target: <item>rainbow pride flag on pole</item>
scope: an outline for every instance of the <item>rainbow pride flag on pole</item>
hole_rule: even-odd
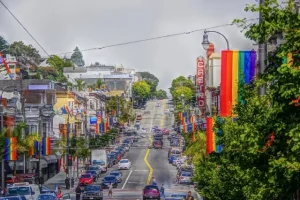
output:
[[[42,140],[42,155],[46,156],[51,154],[51,142],[50,137],[43,137]]]
[[[207,142],[206,149],[206,153],[209,154],[215,151],[216,151],[216,139],[213,129],[214,123],[214,119],[211,117],[207,117],[206,120],[206,124],[207,122],[206,127],[207,125],[206,133],[207,139],[206,137]]]
[[[227,117],[232,116],[232,109],[236,104],[237,102],[242,100],[238,94],[239,88],[242,83],[250,84],[253,79],[255,75],[256,61],[256,51],[239,51],[225,50],[221,52],[221,74],[220,97],[220,116]]]
[[[33,145],[34,146],[30,147],[29,151],[29,155],[31,156],[34,155],[38,155],[38,151],[39,145],[38,141],[35,140]]]
[[[16,137],[12,137],[10,138],[6,138],[5,143],[5,150],[4,159],[7,161],[13,161],[17,160],[17,151],[16,147],[17,143],[17,139]]]

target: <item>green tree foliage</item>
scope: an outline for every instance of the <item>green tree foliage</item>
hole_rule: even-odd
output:
[[[68,83],[68,81],[66,77],[64,76],[63,72],[63,68],[66,67],[70,67],[74,65],[69,61],[65,61],[59,57],[55,55],[53,55],[49,57],[46,62],[52,67],[40,67],[38,70],[39,75],[41,75],[44,77],[42,78],[49,79],[55,81],[57,81],[63,83]]]
[[[99,135],[94,138],[90,138],[89,144],[89,148],[92,149],[103,148],[109,145],[113,139],[116,135],[116,131],[114,129],[110,130],[108,133],[101,135]]]
[[[18,61],[24,64],[32,64],[36,66],[38,66],[40,62],[41,57],[38,50],[36,49],[31,45],[27,45],[22,41],[17,41],[19,42],[14,42],[9,46],[8,53],[16,57]]]
[[[8,54],[9,45],[5,38],[4,37],[0,35],[0,53],[1,51],[4,56],[7,54]]]
[[[195,87],[192,81],[182,76],[180,76],[178,77],[172,81],[171,87],[170,89],[170,93],[172,94],[174,90],[178,87],[181,87],[182,86],[190,88],[193,91],[195,91]]]
[[[113,110],[117,112],[119,108],[120,115],[118,116],[120,122],[124,122],[133,121],[135,117],[135,115],[132,109],[132,105],[131,102],[127,101],[124,99],[117,96],[113,96],[108,100],[106,102],[106,112],[111,115],[113,114]]]
[[[200,131],[199,131],[195,133],[195,142],[192,142],[191,139],[191,135],[190,133],[186,133],[183,135],[185,139],[186,143],[186,151],[183,153],[189,157],[189,159],[194,165],[203,160],[206,156],[206,132]]]
[[[215,128],[221,129],[220,139],[225,148],[220,154],[212,153],[206,159],[198,163],[196,167],[196,179],[200,193],[207,199],[220,199],[224,200],[235,199],[258,200],[293,199],[295,193],[299,190],[300,171],[300,147],[299,143],[300,135],[300,108],[295,100],[300,96],[300,69],[300,58],[299,54],[300,44],[300,17],[295,11],[292,1],[288,1],[284,6],[275,0],[265,0],[265,4],[261,6],[255,5],[248,5],[245,10],[253,12],[261,11],[264,21],[260,24],[245,24],[242,19],[235,21],[244,28],[246,37],[258,42],[264,42],[271,36],[279,32],[284,32],[284,41],[268,58],[268,65],[266,70],[255,82],[253,86],[244,86],[241,92],[244,101],[236,106],[234,111],[238,116],[236,123],[231,119],[225,119],[224,123],[216,123]],[[258,88],[263,84],[267,84],[267,91],[265,97],[257,94]],[[293,63],[282,62],[288,53],[292,53]]]
[[[135,98],[144,99],[148,98],[149,97],[151,90],[150,92],[150,87],[147,83],[146,81],[138,81],[133,84],[133,91]]]
[[[85,65],[85,61],[83,60],[83,56],[81,52],[77,46],[76,47],[74,50],[72,56],[71,54],[71,59],[73,63],[74,63],[78,66],[81,67]]]
[[[161,89],[159,90],[154,93],[156,98],[159,99],[167,99],[168,97],[167,96],[167,92],[164,90]]]
[[[76,79],[76,84],[78,92],[79,91],[83,91],[85,86],[85,81],[80,79],[78,79],[77,81]]]
[[[150,87],[150,91],[151,95],[154,95],[155,92],[159,82],[159,79],[154,75],[148,72],[138,72],[142,78]]]

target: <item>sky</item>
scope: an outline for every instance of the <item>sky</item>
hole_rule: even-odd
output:
[[[256,18],[257,14],[243,12],[246,4],[256,4],[256,0],[83,0],[2,0],[49,54],[57,54],[71,51],[77,46],[81,49],[85,49],[166,35],[211,27],[230,23],[237,18]],[[168,90],[173,79],[179,76],[195,75],[196,71],[196,57],[206,55],[201,43],[204,31],[189,34],[122,46],[107,48],[100,50],[83,52],[84,60],[88,65],[97,61],[107,65],[122,65],[126,68],[132,68],[138,71],[148,71],[159,78],[159,88]],[[0,4],[0,35],[4,36],[10,44],[14,41],[23,41],[27,44],[31,44],[40,51],[41,56],[46,55],[8,12]],[[237,26],[227,26],[221,28],[211,29],[223,33],[228,38],[231,49],[249,50],[253,48],[254,42],[246,39]],[[225,41],[219,34],[209,33],[209,41],[215,44],[216,53],[227,47]]]

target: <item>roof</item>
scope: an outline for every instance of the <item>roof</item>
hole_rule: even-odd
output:
[[[220,59],[221,57],[220,53],[212,53],[209,58],[210,59]]]
[[[83,72],[84,74],[87,70],[87,68],[83,67],[65,67],[63,70],[64,73],[69,73],[67,72],[72,73],[73,72],[74,73],[79,72]]]

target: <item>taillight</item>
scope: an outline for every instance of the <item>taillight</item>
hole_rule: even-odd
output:
[[[184,177],[180,177],[180,179],[184,179]]]

